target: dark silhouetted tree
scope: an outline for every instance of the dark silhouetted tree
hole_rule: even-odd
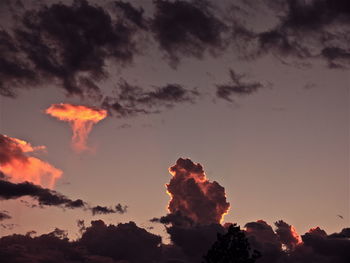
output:
[[[255,263],[256,259],[260,257],[260,253],[256,250],[252,251],[249,244],[244,232],[235,224],[229,226],[227,234],[218,234],[217,240],[210,249],[204,257],[204,263]]]

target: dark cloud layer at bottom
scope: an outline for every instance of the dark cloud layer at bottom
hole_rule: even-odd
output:
[[[67,237],[67,233],[57,228],[53,232],[34,237],[32,232],[22,235],[17,234],[6,236],[0,238],[0,259],[5,259],[7,263],[33,262],[70,263],[86,262],[93,263],[149,263],[153,262],[166,263],[184,262],[191,263],[197,263],[202,262],[202,257],[216,240],[217,233],[224,234],[228,227],[217,224],[188,226],[175,226],[168,232],[173,242],[167,245],[163,244],[160,236],[151,233],[132,222],[115,225],[107,225],[101,220],[91,221],[91,226],[81,228],[82,235],[77,241],[70,241]],[[320,231],[311,231],[302,236],[303,242],[290,250],[284,250],[278,236],[266,222],[260,221],[247,223],[245,233],[253,249],[258,249],[262,255],[256,263],[308,263],[312,262],[323,263],[347,263],[350,256],[350,229],[344,229],[339,233],[328,235],[319,235]],[[80,227],[84,222],[79,222]]]

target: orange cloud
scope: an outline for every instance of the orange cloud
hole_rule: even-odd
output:
[[[62,171],[56,168],[50,164],[36,157],[28,156],[28,153],[32,153],[37,151],[46,149],[45,146],[39,146],[33,147],[30,143],[16,138],[12,138],[5,135],[0,135],[0,171],[8,177],[10,181],[17,183],[26,181],[46,187],[53,188],[57,179],[62,176]]]
[[[107,114],[107,110],[100,109],[79,105],[66,104],[60,103],[62,104],[54,104],[49,107],[46,111],[46,113],[60,120],[64,121],[69,122],[73,130],[72,145],[73,149],[78,152],[81,152],[89,149],[86,143],[88,136],[92,129],[93,125],[106,118]]]

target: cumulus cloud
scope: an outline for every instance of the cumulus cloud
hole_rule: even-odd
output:
[[[220,223],[225,215],[228,211],[230,205],[226,200],[225,189],[215,181],[211,182],[207,179],[202,166],[199,163],[195,164],[189,159],[179,158],[174,166],[169,168],[169,171],[172,175],[170,182],[166,184],[167,192],[171,198],[167,208],[169,212],[166,216],[151,219],[151,222],[158,222],[164,224],[169,235],[173,245],[181,249],[189,262],[200,262],[203,256],[214,242],[218,233],[225,233],[225,228]]]
[[[194,222],[198,224],[203,224],[220,223],[223,218],[224,214],[228,212],[230,205],[226,200],[225,189],[215,181],[211,182],[207,179],[202,166],[199,163],[195,164],[189,159],[179,158],[175,165],[169,168],[169,172],[173,175],[170,181],[166,186],[171,199],[168,206],[169,213],[174,213],[179,212],[183,215],[189,218]]]
[[[276,233],[282,244],[284,244],[289,250],[293,250],[299,245],[303,242],[301,238],[296,231],[294,227],[294,226],[288,224],[282,220],[275,222],[276,228],[277,226]]]

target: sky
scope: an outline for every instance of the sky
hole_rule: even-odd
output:
[[[349,199],[349,64],[350,50],[346,35],[349,30],[350,8],[346,1],[321,1],[324,5],[309,1],[262,1],[258,4],[252,1],[223,1],[219,3],[200,1],[145,1],[94,1],[62,1],[58,6],[56,1],[27,1],[23,2],[3,1],[0,6],[1,20],[0,55],[0,134],[25,141],[34,146],[46,147],[23,155],[37,158],[60,170],[63,174],[51,185],[38,184],[73,200],[82,199],[86,204],[72,208],[69,202],[48,206],[27,194],[20,198],[1,197],[0,210],[12,217],[1,221],[0,236],[23,234],[33,230],[39,235],[53,231],[57,227],[66,231],[72,240],[80,237],[77,221],[103,220],[107,224],[134,222],[151,233],[162,236],[164,243],[173,243],[171,235],[163,225],[149,220],[177,212],[166,210],[170,199],[166,186],[172,178],[169,169],[180,158],[188,158],[202,166],[208,180],[222,186],[230,208],[223,221],[242,225],[264,219],[270,226],[280,219],[294,226],[300,235],[317,226],[331,234],[350,226]],[[106,113],[105,117],[94,123],[86,139],[86,147],[78,151],[72,142],[72,130],[69,121],[61,121],[47,113],[47,108],[60,103],[85,106]],[[3,142],[0,154],[0,169],[10,183],[23,183],[4,171],[8,153]],[[90,213],[98,204],[112,210],[105,213]],[[127,209],[113,209],[118,204]]]

